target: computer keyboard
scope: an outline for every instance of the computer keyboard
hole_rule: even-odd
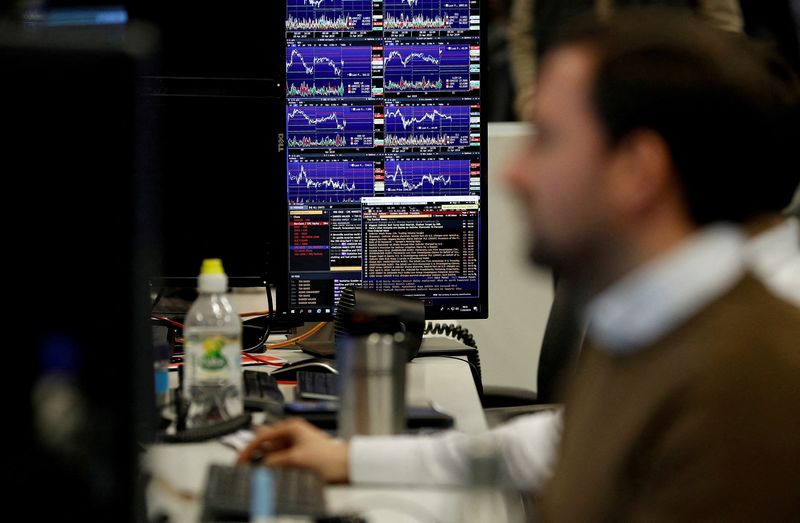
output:
[[[302,398],[313,399],[338,399],[338,375],[329,373],[310,371],[298,371],[296,388],[298,396]]]
[[[243,372],[243,386],[244,406],[246,410],[255,411],[264,411],[276,415],[282,415],[284,407],[284,397],[279,387],[276,379],[268,373],[252,369],[245,369]]]
[[[252,466],[242,465],[209,464],[202,499],[203,509],[202,522],[239,521],[249,521],[250,513]],[[307,469],[289,468],[275,468],[270,470],[273,475],[274,495],[276,515],[310,516],[315,517],[326,515],[326,504],[324,494],[324,482],[317,474]]]

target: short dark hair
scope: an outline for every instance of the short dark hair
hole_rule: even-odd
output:
[[[745,36],[722,32],[684,10],[648,7],[619,10],[606,21],[587,16],[572,20],[559,35],[553,48],[584,43],[599,55],[593,87],[594,106],[613,145],[621,142],[635,130],[648,129],[657,132],[667,144],[684,193],[691,218],[699,225],[717,221],[743,221],[768,211],[777,212],[789,203],[800,178],[797,168],[787,169],[790,147],[798,145],[798,81],[777,56],[770,56]]]

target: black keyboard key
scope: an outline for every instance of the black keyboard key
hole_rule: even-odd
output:
[[[203,522],[228,521],[249,521],[250,511],[251,481],[252,467],[245,465],[236,466],[219,464],[210,464],[207,470],[206,482],[203,494]],[[326,504],[324,496],[324,483],[318,475],[308,469],[286,468],[269,469],[273,475],[275,507],[276,515],[321,516],[326,514]]]
[[[274,414],[279,414],[283,412],[284,402],[284,397],[279,387],[276,379],[268,373],[251,369],[245,369],[243,372],[243,386],[244,406],[246,410],[257,411],[265,411]]]
[[[231,466],[213,464],[208,467],[203,499],[204,521],[238,520],[244,517],[249,517],[250,505],[250,488],[251,480],[249,467],[235,468]]]
[[[338,399],[338,374],[309,371],[297,371],[297,393],[301,398],[314,399]]]

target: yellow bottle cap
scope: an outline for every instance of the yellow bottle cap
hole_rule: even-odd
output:
[[[203,260],[200,273],[203,274],[224,274],[223,266],[221,259],[217,258],[209,258]]]

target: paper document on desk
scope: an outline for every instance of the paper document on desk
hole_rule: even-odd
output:
[[[239,452],[240,452],[254,439],[254,432],[249,429],[244,429],[221,437],[219,442]]]

